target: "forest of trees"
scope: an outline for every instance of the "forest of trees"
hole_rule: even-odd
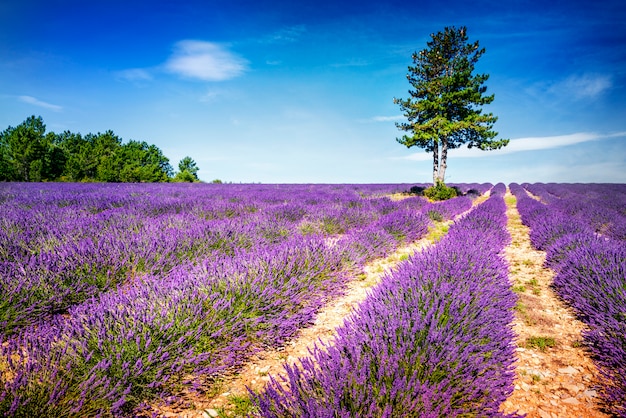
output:
[[[31,116],[18,126],[8,128],[0,133],[0,181],[22,181],[27,182],[54,181],[135,182],[198,181],[196,163],[189,157],[185,157],[179,164],[179,172],[175,173],[167,158],[157,146],[146,143],[132,140],[125,143],[110,130],[103,133],[81,135],[67,131],[59,134],[52,132],[46,133],[46,127],[41,117]]]

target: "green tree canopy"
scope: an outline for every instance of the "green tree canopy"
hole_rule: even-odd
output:
[[[433,154],[433,184],[443,183],[447,166],[447,153],[449,149],[459,148],[466,143],[469,148],[476,147],[482,150],[498,149],[508,144],[508,139],[495,140],[498,133],[491,129],[497,118],[491,113],[482,113],[481,106],[491,103],[494,99],[494,95],[484,96],[487,89],[483,84],[490,77],[486,74],[473,74],[475,65],[484,52],[485,48],[479,49],[479,42],[468,43],[466,27],[446,27],[443,32],[433,34],[425,49],[412,55],[413,65],[408,67],[407,78],[413,89],[409,90],[410,97],[406,100],[394,98],[394,103],[399,104],[408,122],[396,123],[398,129],[409,133],[396,140],[407,147],[417,146]]]
[[[52,181],[56,180],[75,181],[128,182],[158,182],[169,181],[173,174],[173,169],[159,148],[148,143],[131,140],[124,144],[122,139],[109,130],[103,133],[81,135],[66,131],[60,134],[48,133],[41,117],[32,116],[16,127],[10,127],[0,133],[0,181]]]
[[[191,157],[187,156],[180,161],[178,165],[179,171],[176,175],[174,179],[175,181],[188,182],[195,182],[199,181],[197,173],[199,169],[194,161]]]
[[[0,180],[17,181],[39,181],[59,175],[63,168],[64,158],[53,133],[46,134],[46,127],[41,117],[31,116],[15,128],[10,126],[4,131],[0,133]]]
[[[167,181],[171,176],[173,171],[168,159],[163,155],[160,149],[145,142],[131,141],[122,146],[119,156],[120,176],[120,181],[127,182],[158,182]]]

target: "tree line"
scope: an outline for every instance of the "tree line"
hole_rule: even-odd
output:
[[[47,132],[42,118],[32,115],[16,127],[9,127],[0,133],[0,181],[20,181],[27,182],[50,181],[60,181],[77,182],[82,181],[105,182],[138,182],[199,181],[197,174],[199,169],[193,159],[186,157],[179,162],[179,171],[175,173],[168,159],[157,146],[141,141],[131,140],[125,143],[109,129],[103,133],[81,135],[67,131],[61,133]]]

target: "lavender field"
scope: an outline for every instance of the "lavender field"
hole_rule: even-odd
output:
[[[504,201],[505,184],[458,184],[467,195],[434,204],[417,195],[391,200],[390,195],[408,190],[412,185],[66,184],[0,183],[0,415],[29,417],[92,416],[151,416],[158,404],[175,402],[184,391],[209,392],[216,378],[243,365],[256,351],[283,345],[314,320],[317,312],[329,301],[345,293],[346,283],[361,273],[365,265],[425,236],[434,222],[458,217],[443,240],[411,257],[386,276],[338,332],[334,343],[316,349],[297,366],[287,368],[285,377],[275,377],[263,393],[251,394],[260,416],[342,417],[367,416],[502,416],[498,408],[513,389],[514,349],[511,325],[515,301],[501,252],[508,242]],[[585,337],[606,383],[603,395],[616,415],[623,416],[626,402],[625,277],[626,187],[617,185],[511,185],[522,219],[530,228],[534,246],[547,251],[549,264],[559,272],[553,286],[591,327]],[[490,191],[490,198],[473,206],[473,198]]]
[[[432,218],[448,219],[472,206],[467,196],[434,205],[417,196],[396,202],[384,196],[407,188],[399,185],[345,186],[275,185],[173,185],[3,184],[0,197],[2,202],[0,324],[2,331],[0,412],[14,416],[47,416],[134,415],[147,408],[150,401],[174,398],[182,385],[201,389],[209,386],[214,376],[245,361],[255,350],[283,343],[314,318],[316,311],[328,300],[342,293],[345,281],[359,272],[364,264],[426,234]]]

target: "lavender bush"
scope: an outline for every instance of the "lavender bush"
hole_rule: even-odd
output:
[[[525,188],[542,199],[552,207],[565,215],[586,225],[597,233],[618,240],[626,240],[626,185],[622,184],[542,184],[524,184]]]

